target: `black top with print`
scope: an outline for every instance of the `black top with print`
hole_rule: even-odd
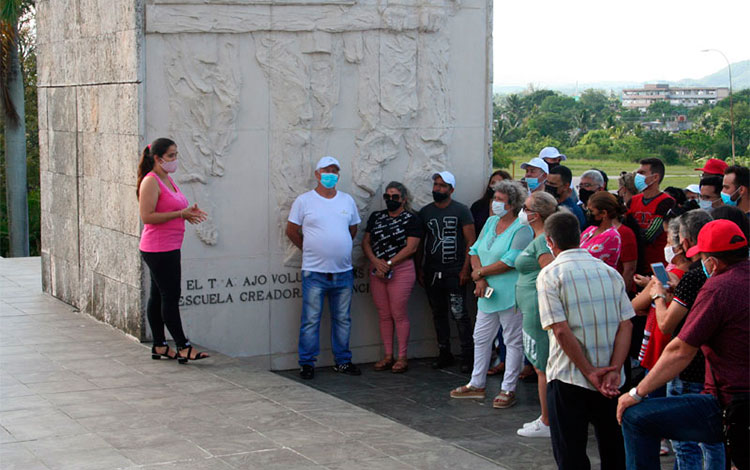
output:
[[[392,258],[406,246],[407,237],[415,237],[422,238],[423,234],[422,229],[422,225],[417,215],[406,210],[402,211],[397,217],[391,217],[386,210],[373,212],[370,216],[365,231],[370,234],[370,242],[372,250],[376,257],[380,259],[388,260]]]
[[[673,333],[673,337],[677,336],[689,315],[693,305],[701,288],[707,279],[702,268],[701,262],[697,261],[692,264],[688,272],[684,274],[677,286],[675,288],[673,300],[688,310],[688,312]],[[679,378],[684,381],[690,382],[703,383],[705,379],[705,358],[700,348],[699,348],[696,355],[688,366],[680,373]]]

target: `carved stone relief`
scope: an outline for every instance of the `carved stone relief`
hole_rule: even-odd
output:
[[[240,105],[239,97],[241,85],[237,47],[231,38],[219,35],[205,36],[198,38],[167,37],[166,41],[170,50],[166,71],[169,90],[170,131],[179,145],[181,171],[177,174],[178,182],[190,185],[194,192],[192,199],[210,215],[203,224],[195,226],[199,240],[208,245],[216,245],[220,231],[212,215],[215,208],[210,189],[210,179],[224,175],[224,157],[230,153],[231,146],[236,137],[237,116]],[[201,41],[200,47],[191,47],[190,41]]]

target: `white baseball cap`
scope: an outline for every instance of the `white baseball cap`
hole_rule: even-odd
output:
[[[568,159],[564,154],[561,154],[557,148],[553,147],[544,147],[540,152],[538,158],[542,159],[547,158],[556,158],[560,157],[562,162]]]
[[[685,190],[696,194],[700,194],[700,186],[697,184],[691,184],[684,188]]]
[[[520,169],[525,169],[529,166],[539,168],[547,174],[549,174],[549,167],[547,163],[541,158],[532,158],[529,162],[520,164]]]
[[[325,168],[329,166],[334,165],[340,170],[341,166],[338,160],[335,158],[331,156],[323,156],[318,162],[316,166],[316,170],[318,170],[322,168]]]
[[[441,171],[443,172],[434,173],[432,176],[433,182],[438,176],[442,178],[445,183],[449,184],[455,189],[456,185],[455,184],[455,178],[453,174],[448,171]]]

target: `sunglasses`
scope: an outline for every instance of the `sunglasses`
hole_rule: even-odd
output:
[[[387,201],[388,200],[392,200],[397,202],[401,200],[401,196],[397,194],[389,195],[391,194],[384,193],[383,195],[383,199]]]

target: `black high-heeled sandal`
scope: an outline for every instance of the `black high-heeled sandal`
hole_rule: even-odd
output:
[[[176,351],[174,355],[169,354],[171,350],[169,346],[170,345],[164,345],[159,347],[166,347],[166,351],[163,353],[158,353],[156,350],[156,346],[152,346],[152,350],[151,351],[153,360],[159,360],[163,357],[172,360],[176,359],[178,354]]]
[[[193,349],[192,345],[186,347],[182,348],[178,348],[177,359],[180,364],[185,364],[192,360],[193,361],[204,359],[211,356],[203,352],[198,352],[195,357],[190,357]],[[187,355],[188,356],[184,357],[179,353],[183,350],[187,350]]]

